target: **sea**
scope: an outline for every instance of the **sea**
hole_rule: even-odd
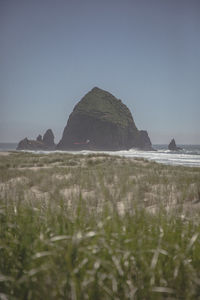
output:
[[[120,156],[130,158],[144,158],[151,161],[155,161],[163,164],[172,165],[186,166],[195,167],[200,167],[200,145],[177,145],[183,149],[179,151],[172,151],[168,150],[168,145],[153,145],[153,148],[157,151],[143,151],[134,149],[119,151],[102,151],[107,154]],[[17,148],[17,143],[0,143],[0,152],[7,151],[13,151]],[[97,153],[101,153],[103,152],[86,151],[85,150],[78,152],[65,152],[67,153],[82,154]],[[41,153],[48,154],[53,152],[51,151],[30,151],[36,153]],[[64,152],[62,151],[54,151],[57,152]]]

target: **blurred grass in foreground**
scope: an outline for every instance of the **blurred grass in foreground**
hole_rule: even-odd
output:
[[[38,155],[23,153],[16,153],[0,159],[1,170],[0,175],[0,299],[194,299],[200,299],[200,245],[199,192],[200,173],[198,168],[170,167],[142,160],[131,160],[103,155],[76,156],[64,154]]]

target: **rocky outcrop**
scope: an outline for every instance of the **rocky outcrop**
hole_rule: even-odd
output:
[[[152,149],[152,145],[149,137],[147,131],[142,130],[138,133],[140,133],[138,143],[138,148],[142,148],[141,149],[149,151],[150,150],[155,150],[153,149]]]
[[[41,142],[42,142],[42,136],[39,134],[36,140],[36,141]]]
[[[168,147],[169,150],[174,151],[178,151],[183,149],[179,147],[177,147],[174,137],[169,144]]]
[[[17,148],[17,150],[44,150],[44,146],[43,143],[37,140],[29,140],[28,138],[24,138],[26,139],[21,140],[18,145]]]
[[[43,142],[46,146],[51,147],[55,147],[54,139],[54,135],[51,129],[48,129],[45,133],[43,137]]]
[[[45,134],[44,133],[43,140],[41,135],[38,135],[38,136],[36,140],[29,140],[26,136],[26,138],[20,141],[17,147],[17,150],[54,150],[55,148],[54,137],[53,133],[51,129],[48,129]]]
[[[147,132],[145,131],[139,131],[136,126],[130,111],[121,101],[108,92],[95,87],[81,99],[81,101],[75,106],[73,111],[69,117],[66,127],[65,127],[61,141],[57,144],[57,149],[64,150],[81,150],[85,149],[92,150],[121,150],[133,148],[139,148],[145,150],[152,150],[151,142]]]

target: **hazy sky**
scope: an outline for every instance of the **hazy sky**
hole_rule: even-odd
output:
[[[56,137],[56,142],[60,139],[68,118],[75,104],[91,89],[96,86],[109,91],[124,102],[132,112],[136,124],[139,129],[147,129],[152,143],[168,143],[171,138],[175,136],[177,143],[193,143],[200,144],[200,0],[0,0],[0,142],[7,142],[18,141],[24,137],[35,138],[39,133],[43,134],[46,129],[51,127]]]

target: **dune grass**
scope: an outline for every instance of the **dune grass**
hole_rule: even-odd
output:
[[[64,154],[36,155],[29,153],[14,153],[0,159],[0,299],[200,299],[200,229],[199,212],[200,168],[171,167],[138,159],[132,160],[100,154],[87,156]]]

